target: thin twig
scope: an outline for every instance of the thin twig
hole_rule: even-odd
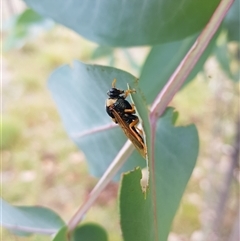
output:
[[[222,0],[215,11],[210,20],[197,39],[192,47],[188,52],[167,83],[164,87],[153,103],[151,110],[150,119],[152,125],[155,125],[157,120],[162,114],[174,96],[179,90],[199,59],[206,48],[208,44],[216,32],[232,4],[233,4],[234,0]]]
[[[134,149],[132,143],[128,140],[110,165],[107,170],[104,174],[100,179],[97,184],[88,196],[82,205],[77,211],[73,217],[72,217],[68,223],[68,230],[71,232],[78,224],[82,219],[85,214],[95,201],[99,195],[107,185],[112,179],[122,166],[131,154]]]

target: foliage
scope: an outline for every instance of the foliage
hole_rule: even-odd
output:
[[[84,224],[80,226],[75,229],[71,238],[71,241],[77,241],[81,240],[90,241],[94,240],[97,241],[107,241],[108,239],[106,231],[100,226],[95,224],[89,223],[88,224]],[[66,226],[59,230],[59,231],[55,236],[53,240],[54,241],[64,241],[67,239],[68,231]]]
[[[45,31],[52,28],[54,23],[50,20],[43,17],[35,12],[31,9],[28,9],[24,11],[24,12],[17,16],[13,18],[8,27],[11,31],[6,40],[4,43],[3,50],[8,51],[13,48],[19,48],[23,46],[27,40],[28,40],[36,36],[41,32]]]
[[[72,66],[65,65],[56,69],[49,78],[48,83],[49,88],[56,103],[68,135],[85,154],[91,174],[104,179],[107,174],[112,161],[127,140],[120,129],[112,127],[110,118],[103,114],[104,110],[103,104],[106,98],[106,92],[110,87],[113,79],[117,78],[117,88],[126,89],[128,85],[138,91],[130,96],[140,116],[145,134],[144,139],[148,149],[147,163],[136,151],[129,151],[129,160],[110,174],[117,180],[122,176],[119,196],[120,204],[120,220],[124,240],[166,240],[171,229],[172,222],[180,203],[183,194],[196,162],[199,147],[197,130],[193,124],[183,127],[174,126],[177,115],[173,108],[168,108],[156,122],[156,127],[149,116],[148,105],[153,103],[190,48],[213,14],[220,1],[195,1],[185,0],[177,4],[172,1],[145,1],[141,4],[137,1],[127,2],[123,6],[121,2],[111,3],[106,0],[101,2],[77,1],[65,2],[25,0],[27,4],[36,11],[28,10],[18,18],[14,26],[15,31],[8,41],[10,47],[15,45],[11,42],[20,40],[21,44],[14,44],[21,47],[24,38],[30,34],[33,25],[45,25],[45,20],[41,15],[52,19],[72,29],[83,36],[102,45],[92,58],[108,55],[113,55],[114,51],[110,46],[118,46],[157,45],[152,47],[151,51],[144,64],[139,79],[122,70],[110,67],[86,64],[76,60]],[[81,236],[88,240],[97,240],[95,236],[102,240],[107,240],[106,231],[98,225],[88,224],[77,227],[73,217],[67,227],[63,227],[64,223],[58,215],[44,208],[34,207],[14,207],[3,201],[5,214],[1,224],[14,232],[39,233],[57,233],[54,240],[64,240],[72,234],[72,240],[77,240]],[[192,80],[201,69],[215,43],[215,37],[189,76],[188,82]],[[149,185],[143,192],[140,183],[142,177],[140,168],[148,167],[149,173]],[[217,56],[220,62],[231,77],[235,76],[226,62],[221,51],[227,51],[223,47]],[[85,202],[91,206],[90,199]],[[51,221],[46,224],[44,220]]]
[[[2,214],[1,225],[5,226],[11,230],[17,232],[21,231],[21,235],[26,235],[30,233],[41,232],[50,234],[54,232],[60,228],[64,225],[64,223],[59,216],[52,211],[46,208],[40,207],[18,207],[10,206],[8,203],[1,199],[1,204],[3,213]]]
[[[103,45],[118,46],[122,46],[151,45],[166,42],[175,41],[184,38],[197,32],[205,26],[217,5],[219,4],[220,0],[214,0],[210,2],[206,0],[198,0],[194,2],[190,0],[185,0],[180,2],[161,0],[153,0],[146,2],[137,0],[129,2],[110,2],[106,0],[100,2],[96,1],[72,1],[67,3],[64,1],[46,1],[24,0],[29,6],[44,16],[50,17],[57,22],[62,24],[72,29],[81,35],[93,41]]]

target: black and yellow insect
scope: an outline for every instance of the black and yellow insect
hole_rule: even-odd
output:
[[[109,97],[106,101],[106,110],[108,114],[116,124],[118,124],[122,129],[127,137],[129,138],[136,148],[145,159],[146,157],[146,146],[142,137],[143,133],[137,126],[139,122],[139,118],[135,115],[135,108],[133,104],[131,105],[126,99],[129,94],[137,91],[133,90],[125,90],[127,91],[117,89],[115,86],[116,82],[115,78],[112,83],[112,88],[106,93]]]

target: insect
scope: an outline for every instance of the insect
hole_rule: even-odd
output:
[[[134,104],[131,105],[126,99],[129,94],[131,93],[135,93],[137,91],[133,90],[126,90],[126,91],[118,89],[115,87],[116,83],[116,79],[114,79],[112,83],[112,88],[106,93],[109,97],[106,101],[106,111],[113,121],[121,127],[127,137],[129,138],[136,148],[145,159],[146,157],[146,146],[143,139],[143,134],[142,130],[137,127],[138,122],[139,124],[139,119],[135,114],[135,109]]]

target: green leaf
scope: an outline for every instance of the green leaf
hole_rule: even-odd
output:
[[[2,214],[1,225],[6,228],[16,233],[17,232],[35,233],[52,234],[54,233],[64,225],[65,225],[63,221],[56,213],[49,209],[44,207],[30,206],[13,206],[1,199]]]
[[[140,78],[139,85],[142,90],[143,90],[148,103],[150,103],[155,99],[159,92],[165,85],[173,73],[194,43],[198,35],[194,35],[180,41],[154,46],[150,52],[143,66]],[[205,51],[204,52],[192,71],[185,81],[185,85],[195,78],[194,77],[202,70],[204,64],[208,57],[211,53],[216,41],[219,32],[217,32]]]
[[[77,0],[68,1],[58,0],[60,1],[48,0],[41,1],[33,0],[24,0],[27,4],[40,14],[51,18],[55,21],[64,25],[72,29],[86,38],[102,45],[123,46],[149,45],[178,40],[191,35],[199,31],[206,25],[214,11],[221,0],[193,0],[172,1],[166,0],[147,0],[115,1],[103,0],[99,1],[95,0],[90,1],[86,0],[79,1]]]
[[[215,51],[215,55],[218,61],[222,68],[228,76],[229,77],[232,79],[233,78],[230,67],[230,62],[228,48],[226,40],[224,34],[225,36],[224,32],[220,37],[218,42],[221,42],[216,46]]]
[[[61,228],[58,232],[53,239],[53,241],[67,241],[68,239],[68,230],[66,226],[65,226]]]
[[[119,203],[120,207],[120,219],[123,236],[124,241],[128,241],[137,240],[139,241],[154,240],[153,229],[153,211],[150,200],[149,196],[149,192],[146,193],[146,198],[141,188],[140,181],[142,176],[140,168],[138,168],[135,170],[124,174],[122,179],[120,193],[120,199]]]
[[[5,51],[8,51],[13,48],[19,48],[23,46],[28,40],[38,35],[43,31],[44,31],[48,30],[54,26],[54,25],[53,21],[42,17],[31,9],[26,9],[23,13],[19,14],[14,20],[10,26],[8,30],[9,34],[5,40],[4,43],[3,47]]]
[[[76,229],[74,230],[73,235],[73,240],[71,241],[77,241],[81,240],[88,241],[108,241],[108,239],[106,231],[100,226],[96,224],[91,223],[87,223],[80,226]]]
[[[240,20],[240,0],[235,0],[227,14],[224,20],[224,25],[228,31],[228,40],[231,41],[240,41],[240,30],[239,26]]]
[[[140,169],[127,173],[123,177],[120,193],[120,206],[121,224],[124,241],[139,240],[137,241],[154,240],[166,241],[171,227],[171,224],[178,208],[182,196],[195,165],[198,153],[198,136],[196,128],[192,125],[184,127],[173,127],[172,122],[174,118],[173,108],[169,108],[159,120],[157,124],[156,140],[155,145],[154,160],[149,160],[150,170],[150,186],[145,195],[142,191],[140,185],[141,173]]]
[[[87,223],[77,227],[71,234],[71,241],[81,241],[79,240],[88,241],[108,241],[108,239],[106,231],[100,226],[96,224],[92,223]],[[53,240],[54,241],[67,241],[69,236],[68,232],[67,227],[63,227],[56,235]]]
[[[111,128],[108,126],[114,124],[111,119],[107,114],[105,108],[105,102],[107,98],[107,92],[111,87],[113,79],[117,78],[117,88],[122,89],[127,89],[127,83],[133,83],[137,79],[130,74],[121,70],[109,67],[93,65],[88,65],[75,61],[72,68],[69,66],[63,66],[55,71],[49,78],[49,88],[56,103],[66,129],[70,137],[85,154],[91,174],[99,177],[103,174],[126,141],[127,138],[119,127]],[[134,152],[119,173],[130,170],[137,166],[145,166],[146,162],[136,150]]]
[[[238,63],[238,59],[233,57],[235,57],[236,56],[231,56],[230,52],[228,48],[227,36],[226,29],[223,30],[218,39],[217,44],[215,47],[214,52],[217,59],[222,69],[230,79],[236,82],[239,81],[239,75],[240,71],[239,68],[234,72],[232,71],[230,66],[234,60]]]

